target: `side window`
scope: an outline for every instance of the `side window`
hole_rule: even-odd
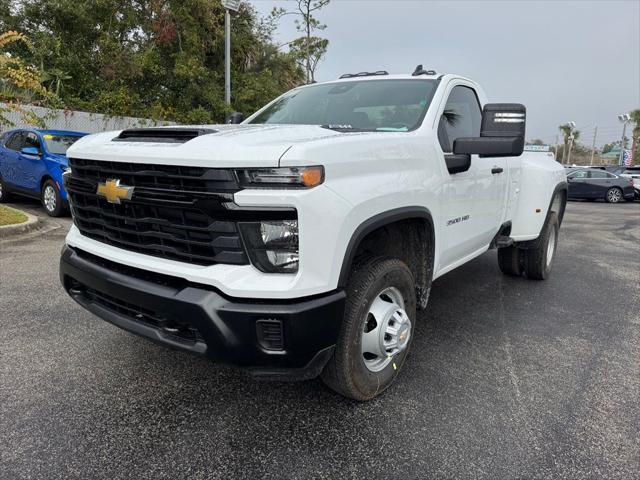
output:
[[[579,179],[583,179],[588,177],[588,172],[584,170],[580,170],[572,173],[569,176],[568,174],[568,178]]]
[[[478,137],[480,133],[482,115],[480,105],[475,91],[471,88],[464,86],[456,86],[451,91],[438,127],[438,137],[442,148],[445,153],[449,153],[453,151],[453,143],[455,139],[463,137]]]
[[[23,132],[16,132],[10,137],[5,146],[9,149],[16,151],[20,151],[22,147],[23,143],[23,139],[24,135]]]
[[[26,133],[23,147],[34,147],[40,150],[40,141],[38,137],[35,133],[31,132],[27,132],[29,133]]]
[[[592,170],[594,171],[590,171],[590,178],[597,179],[601,179],[610,178],[608,172],[607,172],[600,170]]]

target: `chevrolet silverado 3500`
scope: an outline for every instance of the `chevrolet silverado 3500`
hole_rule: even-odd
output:
[[[566,174],[550,153],[523,152],[526,111],[521,104],[490,104],[477,83],[457,75],[441,75],[419,68],[411,75],[390,75],[385,72],[345,75],[339,80],[292,89],[239,124],[137,129],[88,135],[68,149],[70,168],[65,177],[74,223],[67,237],[60,264],[60,278],[68,294],[83,307],[119,327],[169,346],[244,368],[259,376],[280,379],[308,379],[320,375],[329,387],[351,399],[368,400],[385,390],[399,373],[413,339],[418,310],[427,308],[431,281],[495,247],[502,273],[540,280],[550,275],[566,201]]]

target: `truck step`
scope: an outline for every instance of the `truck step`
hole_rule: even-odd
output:
[[[514,244],[514,240],[511,237],[507,236],[498,236],[496,239],[496,247],[499,248],[503,248],[511,246]]]

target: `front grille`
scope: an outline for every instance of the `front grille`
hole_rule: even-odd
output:
[[[200,167],[151,164],[146,164],[78,159],[70,159],[73,176],[97,182],[104,182],[108,179],[116,178],[128,186],[193,192],[222,192],[233,193],[240,190],[233,171],[226,169],[219,169]]]
[[[204,339],[198,330],[190,325],[178,322],[165,318],[162,313],[131,304],[115,297],[80,284],[75,281],[74,289],[80,292],[87,301],[97,304],[108,310],[116,313],[138,323],[157,329],[164,336],[186,344],[194,344],[198,342],[204,343]]]
[[[240,238],[235,212],[242,213],[233,202],[233,193],[239,189],[234,172],[228,169],[216,169],[200,167],[175,166],[75,159],[70,159],[71,175],[65,175],[65,184],[70,200],[75,224],[83,235],[92,239],[127,250],[177,261],[201,265],[212,265],[218,263],[243,265],[249,263]],[[98,184],[109,179],[120,179],[120,184],[135,187],[132,198],[119,204],[111,203],[97,193]]]

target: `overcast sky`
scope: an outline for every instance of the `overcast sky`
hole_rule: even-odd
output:
[[[593,126],[598,125],[597,144],[618,140],[623,132],[616,115],[640,107],[640,0],[524,1],[333,0],[317,16],[328,28],[319,34],[330,40],[329,52],[317,70],[317,81],[333,80],[343,73],[383,69],[393,73],[411,72],[419,62],[436,71],[461,74],[480,82],[491,101],[524,103],[528,109],[527,137],[554,143],[558,124],[574,120],[582,130],[581,142],[590,144],[593,138]],[[297,36],[292,17],[283,17],[277,37],[283,43]],[[275,5],[293,9],[292,1],[250,0],[260,13],[267,14]]]

